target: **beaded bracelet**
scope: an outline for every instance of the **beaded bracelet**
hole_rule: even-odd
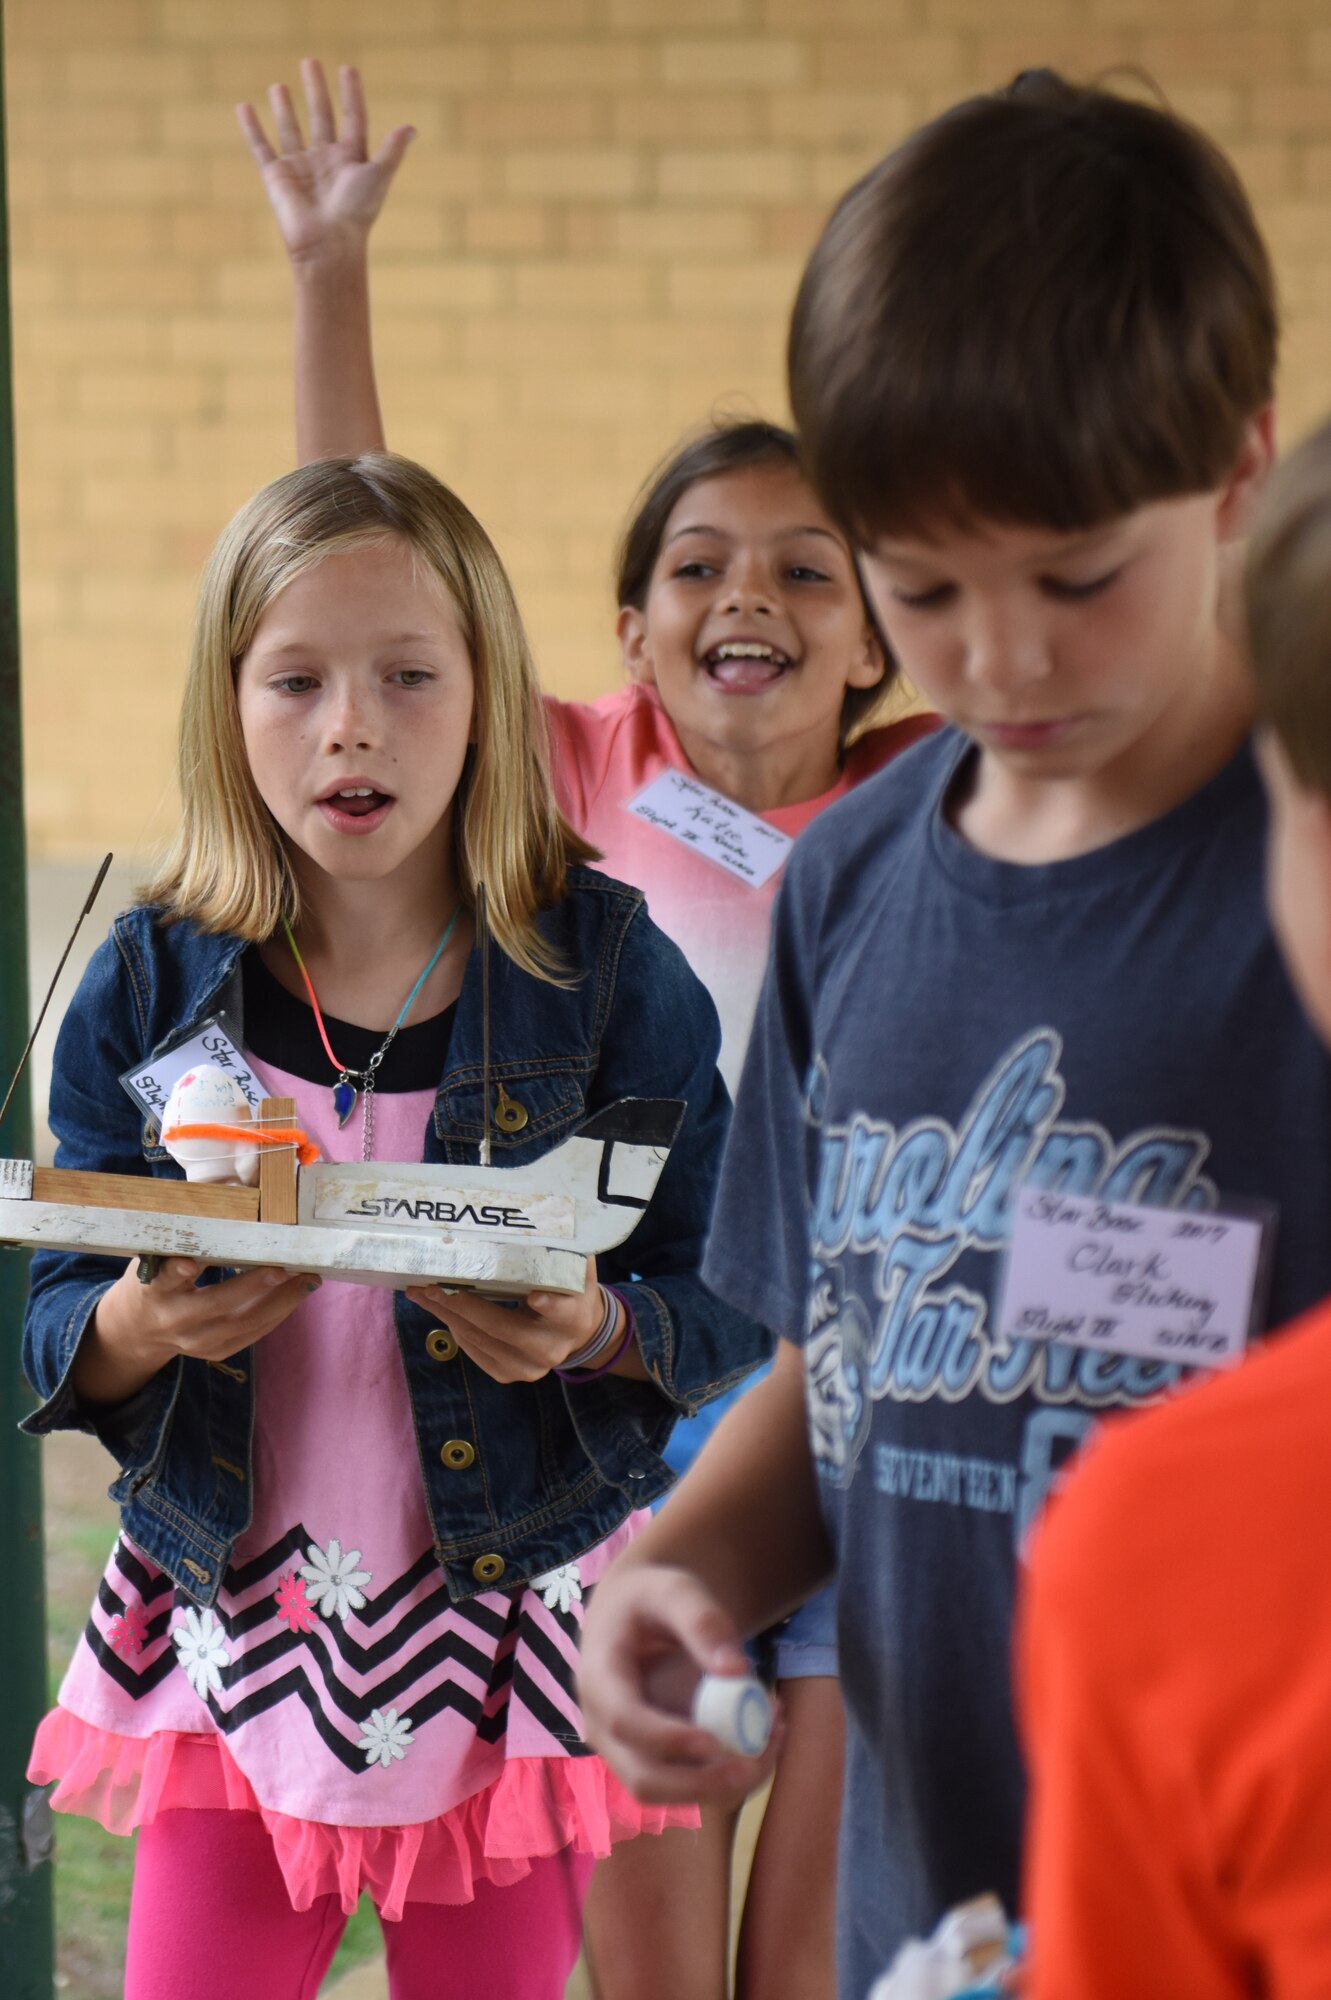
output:
[[[603,1285],[601,1289],[607,1298],[609,1315],[607,1331],[605,1321],[595,1337],[580,1351],[590,1360],[599,1362],[599,1366],[585,1367],[576,1357],[551,1371],[560,1377],[574,1382],[592,1380],[609,1372],[620,1360],[637,1334],[635,1318],[630,1301],[614,1287]],[[613,1351],[603,1360],[598,1359],[611,1339],[617,1308],[621,1304],[624,1310],[625,1322],[621,1338],[614,1342]]]

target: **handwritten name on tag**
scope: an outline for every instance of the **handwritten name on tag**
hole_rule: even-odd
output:
[[[765,884],[782,866],[793,843],[791,837],[721,794],[684,773],[672,770],[662,774],[624,806],[630,814],[652,825],[726,869],[729,873],[755,887]]]
[[[1216,1214],[1106,1201],[1028,1186],[1019,1189],[999,1319],[1000,1331],[1009,1338],[1056,1339],[1148,1359],[1215,1368],[1233,1367],[1240,1361],[1257,1318],[1264,1272],[1263,1248],[1272,1218]]]
[[[119,1080],[138,1105],[152,1118],[160,1118],[175,1082],[191,1067],[208,1063],[233,1075],[256,1115],[265,1092],[219,1020],[213,1018],[185,1042],[158,1055],[149,1062],[123,1074]]]

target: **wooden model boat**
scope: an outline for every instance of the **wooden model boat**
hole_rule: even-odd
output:
[[[38,1167],[23,1159],[0,1159],[0,1243],[139,1259],[146,1282],[162,1257],[189,1257],[222,1267],[278,1266],[378,1287],[433,1284],[515,1298],[535,1289],[576,1294],[586,1283],[586,1259],[615,1247],[631,1233],[650,1198],[686,1108],[677,1100],[622,1099],[592,1117],[579,1131],[532,1164],[507,1168],[412,1162],[298,1165],[295,1144],[263,1148],[257,1188]],[[290,1099],[266,1098],[254,1129],[290,1123],[295,1111]]]

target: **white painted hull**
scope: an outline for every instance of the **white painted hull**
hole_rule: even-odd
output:
[[[435,1283],[517,1298],[536,1288],[570,1294],[583,1291],[586,1277],[586,1251],[433,1229],[393,1232],[381,1224],[369,1230],[328,1225],[279,1224],[0,1198],[0,1243],[119,1257],[187,1257],[223,1267],[279,1266],[344,1281],[391,1289]]]

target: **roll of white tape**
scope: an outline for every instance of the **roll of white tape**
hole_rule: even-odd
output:
[[[726,1748],[744,1756],[757,1757],[765,1750],[770,1736],[772,1720],[771,1703],[761,1683],[755,1677],[705,1675],[698,1684],[694,1695],[692,1713],[695,1724],[709,1732]]]

